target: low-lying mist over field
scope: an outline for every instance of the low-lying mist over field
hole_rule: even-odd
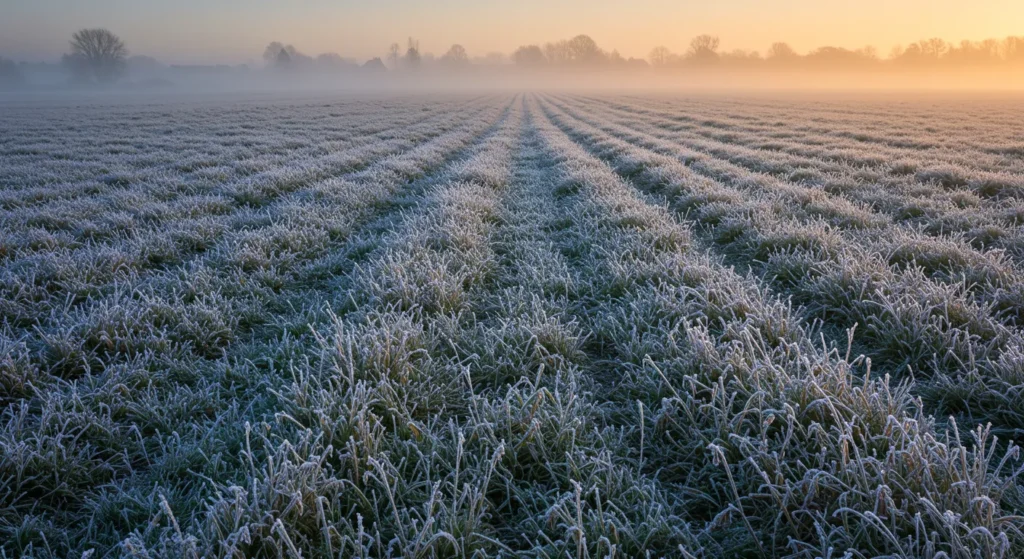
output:
[[[147,55],[132,55],[124,39],[106,28],[89,28],[75,32],[60,62],[17,63],[0,57],[0,91],[29,93],[52,92],[77,93],[115,92],[172,93],[212,91],[321,91],[326,90],[403,91],[532,88],[554,88],[638,90],[721,89],[799,90],[803,89],[1020,90],[1024,85],[1024,36],[953,43],[934,38],[896,47],[883,57],[874,45],[853,49],[825,45],[801,53],[785,42],[773,42],[765,51],[723,48],[719,36],[704,34],[694,37],[680,54],[660,44],[641,57],[625,57],[614,49],[604,48],[588,35],[577,35],[569,39],[520,46],[510,53],[471,54],[462,44],[452,44],[440,56],[423,50],[418,40],[411,37],[403,44],[393,43],[379,56],[361,60],[329,52],[311,55],[290,44],[273,41],[266,45],[259,61],[242,64],[167,64]]]

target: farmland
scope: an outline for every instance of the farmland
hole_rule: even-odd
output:
[[[23,102],[0,106],[0,557],[351,557],[1023,557],[1024,544],[1024,321],[1024,119],[1020,100],[994,98],[804,97],[538,93],[364,97],[226,98],[128,103]]]

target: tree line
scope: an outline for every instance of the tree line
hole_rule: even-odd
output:
[[[325,53],[314,56],[306,55],[292,45],[274,41],[265,48],[262,58],[266,69],[281,71],[317,71],[326,73],[357,70],[382,71],[415,71],[423,68],[458,71],[474,66],[491,66],[562,70],[572,68],[593,69],[604,68],[669,70],[726,68],[749,69],[865,70],[887,68],[899,69],[918,68],[930,69],[989,68],[1024,64],[1024,36],[951,43],[937,37],[894,48],[884,57],[872,46],[855,49],[825,46],[801,54],[785,42],[775,42],[764,53],[750,50],[722,50],[719,37],[705,34],[693,38],[685,52],[676,53],[663,46],[654,47],[645,59],[623,57],[615,50],[607,51],[588,35],[542,44],[523,45],[510,54],[492,53],[473,58],[461,44],[453,44],[439,57],[423,52],[417,39],[409,38],[404,47],[397,42],[391,43],[383,57],[375,57],[361,64],[336,53]],[[62,65],[75,83],[108,84],[117,81],[126,71],[129,52],[124,42],[107,28],[77,30],[69,42],[69,52],[62,57]],[[19,65],[0,56],[0,86],[17,86],[25,82]]]
[[[708,35],[700,35],[692,40],[688,50],[679,55],[662,46],[654,47],[647,58],[652,66],[665,68],[709,65],[797,67],[843,69],[887,66],[901,68],[916,67],[937,68],[978,67],[1014,64],[1024,64],[1024,36],[1011,36],[1001,40],[991,39],[953,43],[937,38],[918,41],[908,45],[894,47],[885,58],[872,46],[855,49],[827,46],[817,48],[801,55],[786,42],[774,42],[763,55],[756,51],[739,50],[721,51],[719,37]]]
[[[454,44],[440,57],[422,53],[416,39],[409,38],[404,49],[398,42],[391,44],[384,58],[372,58],[366,65],[395,70],[413,70],[428,66],[452,69],[464,68],[474,64],[507,65],[529,68],[638,68],[651,67],[659,69],[688,68],[794,68],[846,70],[888,66],[896,68],[920,67],[929,68],[981,67],[1024,63],[1024,37],[1011,36],[1001,40],[993,39],[952,43],[936,38],[915,42],[905,47],[897,46],[884,58],[872,45],[857,49],[825,46],[801,54],[785,42],[775,42],[763,53],[751,50],[722,50],[719,37],[705,34],[693,38],[685,52],[676,53],[663,46],[653,47],[646,59],[626,58],[615,50],[604,50],[588,35],[579,35],[567,40],[521,46],[509,55],[492,53],[481,59],[471,59],[463,45]],[[342,58],[335,54],[322,54],[315,58],[303,55],[292,46],[275,42],[270,44],[264,54],[264,61],[271,67],[340,67]]]
[[[125,72],[129,52],[123,40],[107,29],[96,28],[79,30],[73,34],[69,44],[69,52],[62,56],[61,64],[69,74],[73,82],[80,83],[111,83],[117,81]],[[9,60],[0,57],[0,85],[22,85],[25,80],[18,65]]]
[[[418,39],[409,38],[404,48],[397,42],[391,44],[384,58],[378,57],[371,58],[361,65],[351,58],[344,58],[336,53],[324,53],[314,56],[306,55],[290,44],[286,45],[276,41],[269,44],[265,49],[262,57],[266,67],[279,70],[340,70],[361,68],[375,70],[414,70],[425,67],[437,67],[451,69],[461,69],[476,64],[504,64],[507,58],[497,52],[472,60],[464,46],[455,43],[440,57],[421,52]]]
[[[521,46],[509,55],[490,53],[486,57],[471,59],[463,45],[454,44],[440,57],[421,52],[418,40],[410,38],[404,50],[398,42],[391,44],[384,58],[373,58],[366,64],[396,70],[412,70],[431,65],[442,68],[462,68],[473,64],[510,65],[529,68],[601,67],[640,68],[748,67],[760,66],[768,68],[855,69],[885,66],[898,67],[982,67],[1024,63],[1024,36],[953,43],[936,37],[893,48],[885,57],[872,45],[857,49],[825,46],[801,54],[785,42],[772,43],[765,52],[737,49],[726,51],[721,48],[720,37],[704,34],[693,38],[685,52],[676,53],[663,46],[654,47],[645,59],[623,57],[617,50],[602,49],[589,35],[579,35],[567,40]],[[342,59],[336,54],[322,54],[315,58],[303,55],[290,45],[284,46],[275,42],[268,46],[263,58],[269,66],[311,66]]]

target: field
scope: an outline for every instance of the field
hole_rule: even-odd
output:
[[[1024,558],[1024,361],[1024,119],[1020,100],[992,98],[798,97],[550,93],[362,97],[226,98],[127,103],[12,102],[0,107],[0,557],[821,557]]]

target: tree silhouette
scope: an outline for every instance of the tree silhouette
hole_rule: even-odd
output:
[[[688,56],[692,59],[699,62],[708,62],[718,60],[718,49],[720,45],[719,37],[705,34],[698,36],[691,40]]]
[[[458,44],[454,44],[450,48],[442,57],[441,60],[445,65],[452,67],[462,67],[468,65],[469,61],[468,55],[464,47]]]
[[[588,34],[540,45],[522,45],[509,56],[495,53],[471,59],[463,45],[454,44],[438,58],[421,51],[418,41],[410,37],[404,48],[397,43],[391,44],[384,61],[391,69],[453,69],[475,64],[500,67],[510,62],[522,68],[550,67],[588,70],[593,68],[640,69],[649,65],[661,70],[695,68],[747,69],[758,68],[781,70],[822,71],[920,67],[926,69],[982,67],[993,68],[998,65],[1024,65],[1024,37],[950,43],[938,38],[917,41],[906,48],[896,47],[888,57],[880,57],[876,49],[870,46],[857,49],[824,46],[802,54],[783,41],[774,43],[763,53],[738,49],[726,52],[721,50],[719,37],[705,34],[693,38],[685,54],[675,54],[661,44],[651,50],[646,60],[622,57],[616,50],[605,51]],[[299,52],[291,45],[274,42],[267,46],[263,56],[268,67],[289,67],[299,70],[333,71],[356,66],[355,61],[349,61],[334,53],[323,54],[314,59]],[[84,63],[84,55],[68,54],[69,65],[84,80],[93,81],[98,79],[94,70]],[[371,60],[366,67],[377,68],[379,63]]]
[[[282,43],[275,41],[267,45],[265,49],[262,57],[266,65],[272,66],[276,63],[279,53],[286,48]]]
[[[773,61],[780,62],[792,62],[799,58],[799,54],[787,43],[783,42],[774,42],[768,50],[766,58]]]
[[[557,65],[564,64],[570,60],[567,42],[563,40],[553,43],[548,43],[544,45],[544,54],[546,59],[550,64]]]
[[[672,53],[667,47],[659,45],[653,48],[649,54],[648,59],[653,66],[662,67],[667,66],[671,61],[674,55]]]
[[[276,68],[282,69],[289,68],[292,64],[292,57],[286,49],[282,48],[278,53],[274,64]]]
[[[512,59],[516,65],[527,67],[537,67],[545,64],[547,60],[543,52],[539,46],[535,45],[520,46],[513,54]]]
[[[363,64],[362,68],[368,71],[377,72],[382,72],[387,70],[387,69],[384,63],[378,56],[374,58],[369,60]]]
[[[899,49],[895,49],[891,57],[901,63],[912,65],[929,65],[938,63],[950,48],[944,40],[937,38],[933,38],[916,42],[909,45],[905,50]]]
[[[101,83],[110,83],[116,81],[123,73],[125,69],[128,50],[120,38],[106,29],[98,28],[96,29],[84,29],[74,33],[70,42],[71,52],[63,57],[63,63],[72,71],[74,78],[85,81],[93,81]]]
[[[265,49],[263,55],[263,59],[267,67],[278,67],[288,65],[299,67],[307,67],[311,65],[314,59],[300,52],[297,48],[290,44],[284,46],[281,42],[273,41]],[[287,56],[282,56],[282,52]]]
[[[939,59],[949,50],[949,46],[943,39],[937,38],[934,38],[923,41],[921,41],[922,51],[927,57],[934,59]]]
[[[390,64],[392,69],[397,69],[401,51],[399,43],[392,43],[389,47],[387,57],[387,59]]]
[[[422,57],[419,48],[419,42],[411,37],[409,37],[407,43],[407,49],[403,58],[405,65],[409,68],[417,68],[421,65]]]
[[[1024,36],[1018,37],[1012,36],[1007,38],[1002,42],[1001,49],[1004,57],[1008,61],[1019,63],[1024,62]]]
[[[586,35],[578,35],[568,41],[566,50],[570,61],[579,64],[595,64],[603,61],[606,55],[592,38]]]

